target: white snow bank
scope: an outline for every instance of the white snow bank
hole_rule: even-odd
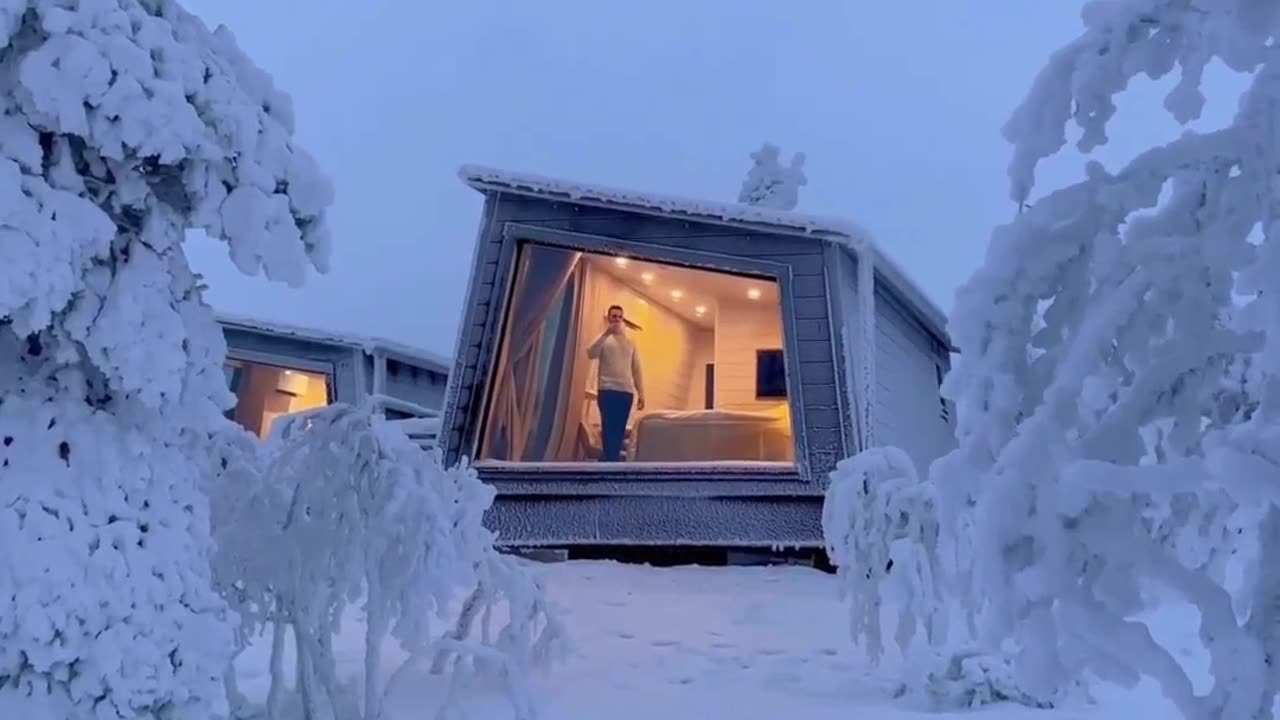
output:
[[[980,711],[924,713],[917,706],[890,698],[902,668],[888,664],[880,671],[870,669],[862,653],[849,645],[841,628],[845,612],[837,598],[837,578],[802,567],[663,568],[576,561],[551,565],[528,565],[548,587],[551,598],[572,624],[574,650],[563,667],[531,682],[535,697],[542,698],[539,717],[549,720],[705,720],[723,718],[748,720],[873,718],[877,720],[1121,720],[1176,717],[1154,687],[1146,684],[1132,690],[1097,685],[1098,705],[1035,712],[1018,705],[993,705]],[[409,676],[385,706],[384,720],[431,719],[448,685],[420,669]],[[488,720],[511,720],[513,713],[499,683],[477,681],[464,685],[466,717]],[[358,615],[348,614],[334,645],[340,673],[357,678],[363,664],[363,627]],[[1172,607],[1151,620],[1162,641],[1184,652],[1196,647],[1194,613]],[[252,647],[239,662],[244,692],[261,697],[269,680],[267,660],[269,646]],[[388,647],[385,655],[388,666],[399,662],[404,655]]]

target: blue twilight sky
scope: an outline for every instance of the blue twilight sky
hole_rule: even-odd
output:
[[[332,272],[298,291],[239,275],[213,243],[192,244],[192,263],[209,278],[211,303],[223,310],[267,319],[386,337],[441,352],[452,351],[480,209],[480,197],[456,179],[457,166],[471,163],[710,199],[732,200],[750,163],[748,155],[764,140],[807,154],[808,186],[802,189],[799,211],[849,217],[861,222],[946,311],[956,289],[981,262],[992,226],[1013,216],[1004,173],[1010,154],[998,131],[1051,51],[1078,34],[1080,1],[1036,2],[1017,0],[890,2],[751,0],[548,0],[251,2],[247,0],[185,0],[209,25],[228,24],[243,47],[294,99],[300,141],[331,175],[338,193],[331,221],[336,243]],[[1160,110],[1161,91],[1145,82],[1123,99],[1111,146],[1100,157],[1110,165],[1177,134],[1179,127]],[[1231,116],[1239,83],[1212,72],[1210,86],[1230,91],[1212,99],[1203,122],[1215,126]],[[1084,164],[1072,151],[1041,170],[1041,189],[1077,180]]]

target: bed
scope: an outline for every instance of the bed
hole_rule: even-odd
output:
[[[632,436],[630,460],[638,462],[679,462],[734,461],[785,462],[793,460],[794,452],[786,406],[780,406],[777,411],[755,412],[728,410],[707,410],[685,411],[656,410],[645,413],[636,420]]]

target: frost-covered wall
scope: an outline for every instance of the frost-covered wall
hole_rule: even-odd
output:
[[[876,337],[875,348],[876,399],[872,414],[874,439],[877,445],[898,447],[907,452],[914,462],[920,474],[925,474],[930,463],[955,447],[954,415],[949,404],[944,402],[940,393],[940,381],[949,370],[950,355],[941,339],[930,333],[892,293],[878,284],[875,296]]]
[[[443,407],[447,380],[447,374],[419,363],[412,363],[402,358],[388,357],[385,381],[385,391],[388,396],[408,401],[438,411]],[[373,374],[373,357],[367,354],[364,356],[366,392],[372,392]]]
[[[896,446],[906,451],[923,475],[930,463],[954,447],[954,411],[941,397],[939,381],[949,370],[950,355],[945,339],[927,328],[899,297],[887,287],[878,274],[874,297],[874,344],[869,350],[875,357],[867,357],[868,350],[860,340],[862,303],[860,299],[857,261],[853,253],[838,248],[831,253],[833,295],[836,305],[838,331],[844,334],[840,342],[845,351],[844,367],[839,369],[847,395],[850,434],[853,438],[871,437],[873,446]],[[874,388],[870,413],[865,410],[866,394],[861,387],[860,367],[869,359],[873,361]],[[861,425],[869,416],[870,426],[865,434]]]

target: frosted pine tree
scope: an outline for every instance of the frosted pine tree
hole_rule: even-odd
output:
[[[1222,130],[1186,136],[1140,155],[1114,173],[1091,163],[1085,180],[1039,198],[1011,224],[995,230],[984,265],[958,294],[950,331],[961,353],[943,391],[957,401],[959,448],[933,467],[949,531],[968,543],[970,596],[987,647],[1013,641],[1018,683],[1037,697],[1049,697],[1086,668],[1120,683],[1153,676],[1187,719],[1270,718],[1280,673],[1280,573],[1280,289],[1280,49],[1274,44],[1280,5],[1252,0],[1213,0],[1192,4],[1167,0],[1119,0],[1086,5],[1083,35],[1054,54],[1004,131],[1016,150],[1010,171],[1014,203],[1027,203],[1037,163],[1064,146],[1066,125],[1075,121],[1085,153],[1104,143],[1116,96],[1140,73],[1159,78],[1179,68],[1181,75],[1164,106],[1184,124],[1198,116],[1204,101],[1199,88],[1205,65],[1214,60],[1253,79],[1233,122]],[[1146,516],[1159,505],[1176,509],[1163,517],[1168,535],[1241,505],[1265,507],[1247,617],[1236,615],[1230,594],[1205,560],[1153,535]],[[1213,681],[1207,692],[1198,694],[1176,656],[1157,642],[1139,619],[1146,584],[1162,586],[1198,608]],[[1249,365],[1250,392],[1224,405],[1223,384],[1238,365]]]
[[[210,439],[230,401],[221,368],[226,346],[181,248],[186,229],[195,227],[226,241],[239,269],[298,284],[311,264],[324,270],[330,244],[321,218],[333,192],[310,158],[292,145],[291,103],[242,52],[226,29],[211,31],[172,0],[14,0],[0,11],[0,442],[0,717],[34,720],[219,717],[226,711],[221,677],[233,648],[233,618],[210,586],[208,506],[196,483],[211,454]]]
[[[766,142],[760,149],[751,154],[753,165],[741,187],[738,199],[740,203],[781,210],[793,210],[798,203],[799,188],[808,183],[803,169],[805,158],[803,152],[794,155],[790,166],[782,166],[780,159],[780,148]]]

